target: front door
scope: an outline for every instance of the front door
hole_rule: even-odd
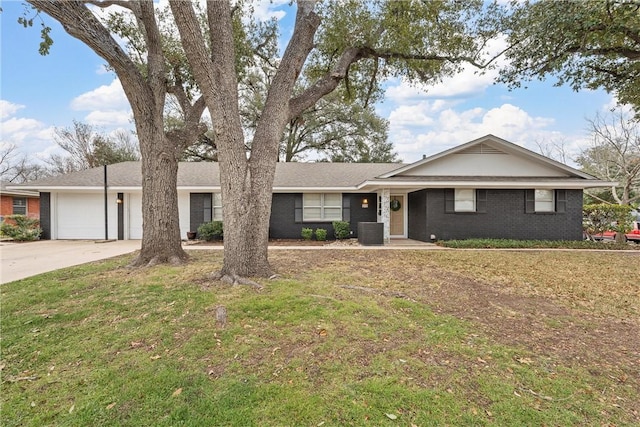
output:
[[[405,237],[405,223],[404,218],[405,206],[404,195],[391,195],[390,198],[391,207],[390,212],[390,233],[391,237]]]

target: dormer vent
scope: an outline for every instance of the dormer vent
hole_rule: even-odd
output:
[[[507,154],[507,153],[492,146],[488,144],[484,143],[480,143],[472,146],[455,154]]]

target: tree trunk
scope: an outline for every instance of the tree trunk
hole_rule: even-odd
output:
[[[153,265],[161,263],[180,264],[188,258],[181,245],[181,238],[180,234],[177,187],[177,179],[178,161],[175,148],[162,133],[154,138],[153,125],[148,125],[137,126],[138,135],[141,145],[145,144],[146,149],[141,149],[142,156],[142,203],[143,235],[141,247],[141,251],[132,264],[134,266]]]
[[[178,159],[176,146],[164,134],[164,114],[166,87],[165,63],[161,45],[161,40],[154,13],[154,4],[151,0],[123,3],[123,7],[128,7],[140,21],[141,30],[146,41],[147,53],[147,62],[144,76],[108,31],[83,2],[40,0],[28,0],[31,4],[60,22],[69,34],[86,44],[112,67],[118,76],[132,108],[139,140],[142,163],[142,184],[143,196],[142,205],[143,231],[142,250],[133,265],[147,265],[167,262],[176,264],[188,258],[181,246],[177,200],[177,175]]]

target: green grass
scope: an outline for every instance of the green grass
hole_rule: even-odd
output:
[[[536,249],[542,248],[551,249],[587,249],[610,250],[640,250],[640,245],[636,245],[628,243],[623,243],[591,241],[561,241],[539,240],[492,239],[466,239],[464,240],[456,240],[438,241],[437,244],[441,246],[452,248],[516,248],[523,249],[527,248]]]
[[[2,286],[2,365],[1,422],[2,426],[77,426],[98,425],[211,426],[474,425],[626,425],[638,420],[631,412],[611,403],[640,400],[637,390],[622,386],[606,375],[594,375],[589,370],[491,340],[472,323],[437,313],[427,304],[408,298],[349,288],[348,283],[385,290],[409,285],[387,276],[384,283],[344,255],[319,266],[294,260],[295,252],[275,256],[282,278],[263,282],[265,290],[209,282],[206,275],[221,265],[219,252],[195,252],[189,265],[178,267],[161,266],[135,270],[127,269],[128,256],[36,276]],[[446,263],[439,254],[407,253],[407,259],[419,256],[421,265]],[[226,326],[216,325],[215,308],[222,305],[228,310]]]

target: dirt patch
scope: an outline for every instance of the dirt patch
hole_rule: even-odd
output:
[[[370,275],[372,280],[363,287],[379,286],[377,295],[393,298],[396,294],[426,304],[436,312],[468,321],[495,342],[523,348],[536,355],[540,362],[583,368],[595,375],[601,375],[614,379],[622,386],[630,386],[640,392],[640,318],[625,313],[617,315],[592,314],[563,294],[562,299],[524,294],[505,284],[478,280],[435,263],[426,255],[412,263],[398,263],[400,255],[386,251],[350,251],[347,263],[344,253],[308,251],[274,253],[271,258],[279,272],[291,274],[314,268],[336,271],[356,264],[363,273],[363,282]],[[627,402],[633,412],[640,417],[640,402]],[[591,277],[587,280],[606,280],[606,278]],[[357,291],[359,284],[347,284]]]

